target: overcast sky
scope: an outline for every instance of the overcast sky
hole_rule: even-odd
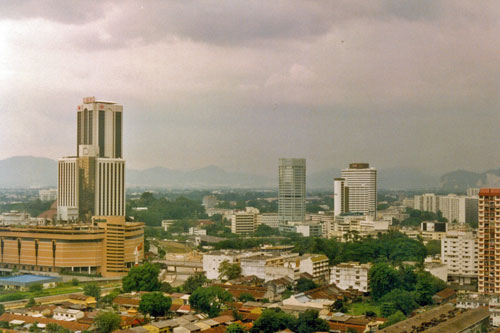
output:
[[[352,161],[366,161],[378,168],[413,167],[435,173],[458,169],[481,170],[500,167],[500,1],[364,1],[278,1],[220,1],[62,1],[17,0],[0,2],[0,160],[17,154],[57,158],[75,153],[76,107],[85,95],[124,104],[124,156],[130,168],[166,167],[180,169],[217,165],[233,171],[275,175],[278,157],[305,157],[310,171],[345,166]]]

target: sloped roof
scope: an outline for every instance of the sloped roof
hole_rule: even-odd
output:
[[[79,322],[58,320],[50,318],[40,317],[36,317],[20,315],[8,314],[10,313],[5,313],[0,316],[0,321],[5,321],[10,322],[13,320],[21,320],[27,323],[31,323],[37,322],[43,324],[55,323],[56,324],[72,331],[82,331],[87,330],[91,325],[84,324]]]

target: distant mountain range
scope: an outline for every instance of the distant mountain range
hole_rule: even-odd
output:
[[[216,166],[210,166],[190,171],[182,170],[175,170],[163,167],[158,167],[142,170],[126,169],[126,186],[149,187],[186,188],[221,188],[225,187],[238,188],[277,188],[277,177],[269,177],[245,173],[230,172]],[[378,175],[378,185],[380,189],[405,190],[418,190],[431,189],[452,192],[464,192],[469,187],[479,187],[483,186],[500,187],[500,169],[491,170],[481,173],[459,170],[444,174],[439,179],[412,168],[392,168],[379,170]],[[57,186],[57,162],[52,159],[28,156],[18,156],[0,160],[0,187],[19,188],[42,187]],[[308,174],[307,179],[307,189],[329,189],[333,187],[333,178],[341,175],[341,169],[334,168]]]

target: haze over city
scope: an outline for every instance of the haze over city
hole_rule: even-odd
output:
[[[116,101],[124,106],[125,156],[131,169],[161,166],[177,169],[192,169],[210,165],[259,174],[275,175],[278,157],[305,157],[310,171],[344,166],[353,161],[368,161],[377,168],[412,167],[435,173],[458,169],[480,171],[500,166],[498,94],[500,59],[498,1],[481,2],[481,7],[467,1],[389,1],[371,2],[350,0],[310,2],[297,1],[249,2],[219,1],[198,2],[128,1],[118,2],[16,1],[0,3],[0,159],[18,155],[32,155],[53,158],[73,154],[75,147],[75,108],[84,95]]]

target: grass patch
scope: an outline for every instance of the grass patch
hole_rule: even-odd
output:
[[[379,305],[373,303],[363,302],[361,303],[354,303],[349,305],[348,308],[349,312],[347,313],[354,315],[362,315],[366,313],[367,311],[371,311],[377,314],[377,317],[381,317],[381,309]]]
[[[192,251],[191,248],[181,243],[180,243],[173,241],[159,241],[159,246],[160,246],[165,250],[167,254],[170,253],[187,253]]]

